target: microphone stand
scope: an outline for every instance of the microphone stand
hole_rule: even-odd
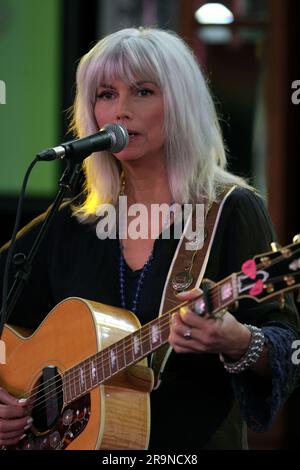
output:
[[[34,259],[43,240],[52,222],[67,191],[72,191],[76,182],[81,167],[81,163],[67,159],[67,165],[59,181],[59,186],[60,188],[56,196],[52,206],[46,217],[36,238],[30,252],[27,258],[23,253],[19,253],[14,256],[14,264],[20,266],[14,277],[15,279],[7,297],[7,309],[6,318],[2,322],[3,326],[7,321],[26,283],[29,279]],[[2,335],[2,330],[0,336]]]

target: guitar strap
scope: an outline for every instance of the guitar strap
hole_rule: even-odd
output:
[[[166,312],[180,303],[176,297],[176,293],[186,290],[200,287],[207,265],[214,238],[224,205],[228,197],[236,187],[232,186],[224,191],[219,201],[213,203],[207,213],[202,231],[203,235],[201,245],[200,245],[190,240],[185,236],[189,233],[188,229],[192,227],[196,227],[196,212],[195,207],[185,225],[183,233],[180,239],[176,250],[168,273],[163,292],[159,312],[159,316]],[[161,382],[164,369],[173,348],[167,343],[152,354],[149,366],[153,369],[155,380],[154,390],[158,388]],[[201,233],[201,229],[197,233]]]

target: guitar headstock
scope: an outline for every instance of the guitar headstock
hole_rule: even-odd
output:
[[[249,297],[254,299],[259,302],[263,301],[270,298],[279,296],[286,292],[300,288],[300,235],[296,235],[293,240],[293,243],[282,248],[276,244],[271,244],[273,251],[258,255],[242,264],[242,271],[237,274],[237,297]]]

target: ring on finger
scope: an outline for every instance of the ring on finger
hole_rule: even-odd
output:
[[[183,335],[183,337],[187,340],[193,339],[192,338],[192,330],[191,328],[187,328],[187,329]]]

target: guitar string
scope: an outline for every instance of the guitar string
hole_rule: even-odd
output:
[[[59,396],[63,395],[63,388],[61,384],[57,384],[57,379],[55,383],[53,377],[52,380],[53,382],[51,386],[53,390],[49,390],[47,395],[43,395],[40,400],[36,400],[33,407],[39,407],[38,411],[35,415],[35,419],[43,415],[43,412],[46,408],[47,403],[51,397]],[[89,391],[97,386],[102,384],[106,382],[110,378],[125,369],[130,365],[127,365],[122,368],[117,370],[113,373],[108,378],[104,378],[99,382],[95,385],[81,393],[75,398],[78,399],[83,396]],[[134,360],[130,366],[142,359],[139,357]],[[162,328],[162,334],[168,325],[169,324],[165,323]],[[60,379],[60,375],[58,374],[54,377]],[[79,379],[79,375],[75,378]],[[76,400],[72,399],[72,403]],[[53,389],[53,387],[54,386],[57,388]],[[164,344],[163,342],[160,346]],[[50,386],[46,387],[49,388]],[[50,380],[47,381],[50,382]],[[29,397],[32,398],[32,396]]]
[[[132,345],[131,338],[135,333],[132,334],[118,341],[115,345],[111,345],[106,348],[101,352],[96,354],[95,357],[99,355],[96,361],[97,366],[102,363],[102,369],[108,365],[110,366],[110,360],[109,353],[114,346],[117,350],[117,345],[120,345],[123,341],[123,354],[126,353],[126,349],[124,349],[124,345],[125,347],[129,346],[132,352]],[[73,376],[69,377],[64,383],[66,387],[70,385],[76,385],[74,381],[76,379],[79,383],[80,375],[80,371],[77,365],[63,372],[63,376],[65,376],[67,372],[74,368]],[[170,310],[163,315],[164,316],[159,317],[159,320],[164,319],[168,316],[173,312],[184,306],[191,306],[194,302],[194,304],[203,296],[201,295],[192,301],[186,301]],[[53,381],[57,378],[61,379],[61,375],[57,373],[57,375],[48,380],[44,385],[48,382],[52,382],[47,386],[47,385],[43,387],[43,391],[50,387],[53,388]],[[141,337],[141,347],[144,343],[145,337],[148,341],[151,335],[151,332],[149,335],[147,330],[145,335]],[[157,318],[145,326],[149,327],[151,323],[157,322],[158,319]],[[37,393],[29,395],[32,399],[33,397],[42,391],[38,391]],[[44,396],[40,398],[43,402],[43,399],[48,398],[47,395],[42,395]],[[83,365],[82,367],[85,368],[85,362],[89,360],[87,359],[84,361],[82,361]],[[125,345],[127,340],[130,340],[130,344]],[[222,280],[219,284],[224,283],[227,279]],[[33,405],[36,406],[41,403],[37,402]],[[40,384],[38,387],[34,387],[38,390],[40,388]],[[160,324],[160,328],[164,326],[163,324]],[[169,318],[166,323],[169,325]],[[107,363],[102,362],[107,359]],[[54,390],[49,390],[50,394]],[[103,356],[106,351],[106,357]],[[118,369],[117,372],[118,372],[123,369]],[[104,381],[108,379],[109,378],[104,378]],[[269,279],[269,283],[271,280],[275,279]],[[125,369],[129,364],[124,367]],[[214,287],[216,288],[216,284]],[[115,374],[111,374],[111,376],[113,375]],[[158,345],[161,346],[162,344]],[[100,358],[100,363],[99,361]],[[111,371],[111,366],[110,369]]]
[[[118,352],[125,354],[131,350],[133,345],[132,338],[139,330],[138,330],[118,341],[113,345],[107,346],[104,350],[100,351],[93,356],[70,368],[65,370],[62,375],[65,387],[67,387],[73,384],[74,379],[78,379],[79,384],[80,374],[79,364],[82,364],[82,368],[85,369],[85,362],[90,361],[93,357],[97,358],[94,362],[95,365],[104,367],[110,366],[110,358],[109,353],[113,347],[116,348],[123,343],[123,350]],[[44,391],[52,387],[55,379],[61,379],[61,374],[58,374],[45,382],[43,388]],[[33,398],[41,392],[40,385],[33,388],[31,392],[35,390],[37,392],[29,394],[28,398]],[[151,335],[145,331],[146,334],[142,335],[140,343],[141,346],[146,343],[145,339],[149,339]],[[168,321],[160,322],[159,321],[161,329],[169,325],[170,319],[166,320]],[[124,365],[124,369],[141,359],[139,356],[136,360],[134,358],[131,364]],[[169,313],[167,313],[158,318],[165,320],[169,317]],[[67,373],[72,370],[74,368],[73,376],[66,378]],[[111,377],[103,377],[101,383],[109,379]],[[166,338],[159,346],[163,345],[167,340]],[[35,406],[41,403],[37,399]],[[49,390],[50,394],[54,391],[53,390]],[[120,369],[115,372],[119,372],[123,369]],[[42,398],[50,396],[45,395]],[[45,385],[49,383],[46,387]]]
[[[130,340],[130,346],[128,343],[128,347],[129,345],[132,352],[132,346],[131,337],[134,336],[134,332],[133,334],[129,336],[124,338],[116,343],[115,342],[115,346],[111,345],[106,348],[102,352],[102,356],[104,357],[98,357],[97,361],[96,362],[97,366],[100,364],[102,359],[104,360],[108,359],[106,363],[102,361],[102,368],[106,367],[107,365],[111,365],[110,361],[109,352],[113,349],[111,348],[115,347],[117,351],[117,345],[121,344],[123,341],[123,347],[125,346],[126,348],[126,339]],[[75,387],[76,385],[74,379],[78,380],[79,378],[80,380],[80,371],[78,368],[78,364],[77,366],[73,366],[73,367],[65,371],[64,370],[63,376],[65,376],[68,371],[68,370],[72,370],[72,368],[74,368],[74,370],[73,377],[68,377],[68,379],[64,383],[66,387],[73,384]],[[184,306],[191,306],[197,302],[202,297],[202,293],[200,296],[195,299],[191,301],[186,301],[181,304],[176,306],[164,314],[163,316],[159,317],[159,319],[164,319],[169,316],[172,312],[177,310]],[[58,374],[57,375],[53,377],[46,382],[45,381],[46,388],[44,385],[43,390],[45,390],[51,387],[52,389],[48,391],[52,394],[53,390],[53,385],[54,379],[59,378],[59,380],[61,380],[61,376],[62,375]],[[212,302],[216,296],[214,294],[220,292],[212,292],[217,290],[218,285],[223,284],[230,278],[232,277],[232,275],[227,278],[223,279],[220,283],[214,285],[211,289],[211,292]],[[39,402],[34,403],[34,407],[40,405],[44,400],[46,403],[46,397],[48,400],[49,396],[49,392],[47,397],[47,395],[43,395],[43,397],[41,397],[41,401]],[[148,334],[148,332],[146,332],[147,334],[142,337],[141,338],[141,347],[144,343],[145,338],[149,339],[152,334]],[[109,376],[111,376],[118,372],[119,372],[129,366],[127,365],[126,364],[123,368],[119,369],[114,373]],[[145,325],[149,327],[151,323],[155,322],[159,323],[157,318],[151,322]],[[41,389],[37,393],[29,395],[31,399],[32,398],[39,393],[41,393]],[[268,279],[268,282],[274,281],[274,279],[277,280],[277,278]],[[81,366],[85,369],[85,365],[84,363],[89,359],[87,359],[83,361],[83,366]],[[279,262],[281,257],[278,257],[275,261],[275,262]],[[126,349],[123,349],[122,353],[124,354],[126,353]],[[160,324],[159,327],[164,327],[165,325]],[[34,387],[38,390],[40,388],[40,384],[38,387]],[[105,352],[107,357],[105,359],[104,355],[104,351]],[[168,326],[170,321],[168,318],[167,322]],[[97,355],[101,356],[101,352],[96,354]],[[46,386],[47,382],[51,382],[51,384],[47,385]],[[104,378],[101,383],[106,380],[108,379]],[[63,388],[60,386],[55,389]],[[88,390],[87,390],[83,393],[85,394]],[[215,313],[218,308],[213,312]],[[140,358],[135,361],[136,363]],[[297,275],[297,272],[293,273]],[[100,362],[98,362],[98,359],[100,359]],[[160,347],[163,343],[159,345]],[[148,354],[151,352],[149,350]],[[273,265],[275,264],[274,262]]]

